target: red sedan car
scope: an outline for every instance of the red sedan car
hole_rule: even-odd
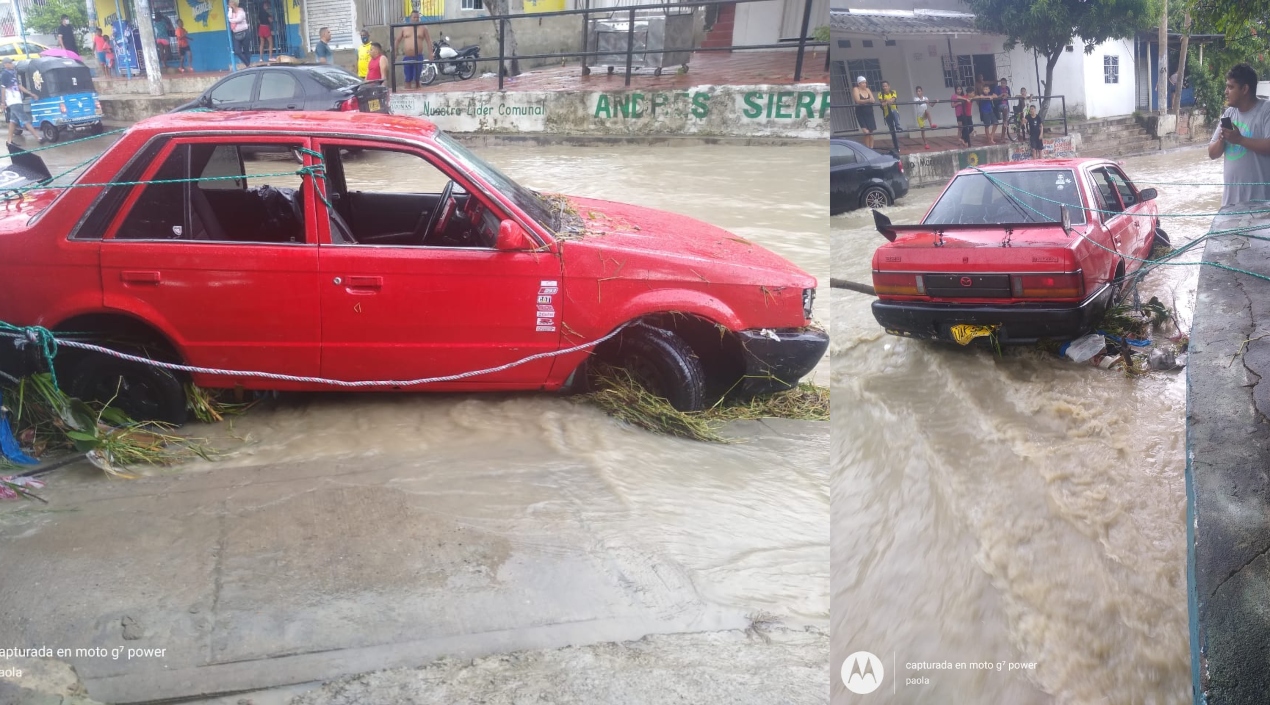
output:
[[[1001,343],[1030,343],[1041,339],[1070,340],[1088,332],[1114,300],[1126,276],[1138,270],[1156,243],[1168,244],[1167,235],[1159,228],[1154,188],[1139,189],[1115,162],[1097,159],[1074,159],[1018,162],[963,170],[953,178],[919,225],[893,225],[875,210],[877,229],[890,241],[876,250],[872,263],[876,299],[872,308],[877,322],[894,335],[954,341],[957,326],[991,327]]]
[[[814,367],[827,348],[828,337],[811,322],[816,280],[788,261],[727,231],[683,216],[610,202],[539,194],[512,181],[423,119],[378,114],[257,112],[236,114],[188,113],[157,117],[135,125],[77,179],[82,188],[32,190],[0,211],[0,322],[53,329],[59,335],[158,360],[214,370],[188,374],[63,346],[55,359],[59,377],[78,397],[111,399],[139,418],[180,422],[186,417],[182,381],[213,387],[331,391],[330,381],[383,381],[373,388],[435,391],[557,390],[579,386],[588,360],[598,357],[626,367],[681,409],[695,409],[730,389],[753,395],[788,388]],[[20,154],[0,182],[6,188],[28,183],[45,167],[34,154]],[[0,347],[0,368],[26,373],[41,362],[31,345],[16,350],[7,343]],[[487,370],[474,376],[437,383],[407,381]],[[234,377],[218,371],[258,371],[284,377]],[[621,333],[594,349],[574,349],[621,329]]]

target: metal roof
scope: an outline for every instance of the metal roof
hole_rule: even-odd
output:
[[[845,33],[893,36],[907,35],[986,34],[975,27],[974,16],[970,14],[945,12],[939,13],[885,11],[831,10],[831,31]]]

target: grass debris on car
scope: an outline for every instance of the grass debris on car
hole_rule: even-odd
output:
[[[595,390],[582,396],[583,400],[594,404],[613,417],[649,431],[704,442],[726,443],[730,441],[720,434],[721,427],[732,421],[780,418],[826,422],[830,417],[830,396],[827,388],[804,382],[788,390],[746,399],[726,397],[707,409],[695,412],[679,412],[665,399],[648,391],[625,369],[602,365],[597,369],[591,382]]]

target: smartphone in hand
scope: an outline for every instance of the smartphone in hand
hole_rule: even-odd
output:
[[[1227,130],[1234,129],[1232,121],[1229,117],[1222,117],[1220,121],[1222,128]]]

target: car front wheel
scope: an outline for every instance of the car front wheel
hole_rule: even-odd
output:
[[[51,123],[45,122],[41,127],[41,136],[48,142],[53,143],[57,141],[59,135],[58,128]]]
[[[878,186],[872,186],[865,190],[861,197],[861,203],[863,207],[871,209],[876,209],[885,207],[892,204],[888,193],[882,188]]]
[[[650,326],[638,326],[624,334],[620,342],[619,362],[636,380],[651,392],[666,399],[678,411],[700,411],[705,405],[706,376],[701,361],[689,345],[677,333]]]
[[[72,367],[67,389],[71,395],[82,400],[108,404],[121,410],[136,421],[156,421],[180,426],[187,420],[186,396],[181,382],[171,371],[150,365],[133,362],[91,352]]]

